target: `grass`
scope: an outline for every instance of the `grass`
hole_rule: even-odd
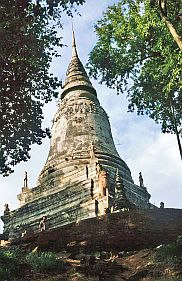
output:
[[[167,245],[162,245],[160,248],[156,249],[156,251],[154,257],[155,261],[160,262],[161,265],[166,265],[171,266],[175,269],[178,269],[182,263],[182,236],[179,236],[177,240],[174,242]],[[177,279],[175,280],[179,280],[181,279]],[[171,280],[173,280],[172,278]],[[180,280],[182,281],[182,279]]]
[[[26,256],[26,260],[29,265],[30,265],[34,272],[45,273],[55,272],[62,271],[66,268],[66,264],[62,261],[58,261],[56,256],[54,253],[50,252],[44,252],[40,253],[34,252],[36,253],[31,252]]]
[[[19,280],[19,278],[23,276],[27,273],[26,270],[29,270],[29,272],[40,273],[56,273],[60,272],[60,273],[64,271],[66,267],[66,263],[58,260],[56,255],[54,253],[50,252],[35,253],[31,252],[26,255],[26,257],[20,252],[18,248],[17,248],[9,250],[7,249],[0,249],[0,281],[14,281]]]

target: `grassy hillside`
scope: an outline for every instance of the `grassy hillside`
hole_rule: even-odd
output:
[[[178,237],[176,241],[167,245],[161,245],[156,248],[150,249],[145,249],[133,252],[110,252],[98,251],[87,254],[83,252],[71,253],[64,249],[60,252],[55,253],[51,252],[39,252],[39,245],[32,251],[27,251],[27,245],[13,246],[10,245],[0,248],[0,280],[3,281],[82,281],[98,281],[102,280],[107,281],[120,281],[124,280],[133,281],[177,281],[182,280],[182,237]]]

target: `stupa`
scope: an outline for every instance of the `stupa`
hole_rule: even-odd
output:
[[[39,176],[37,186],[31,189],[28,187],[26,178],[25,176],[23,191],[17,196],[21,206],[13,211],[6,211],[2,217],[4,224],[4,233],[10,237],[16,236],[26,230],[35,232],[39,231],[39,225],[40,221],[43,216],[47,217],[46,227],[49,229],[56,228],[64,225],[70,223],[109,213],[128,210],[134,208],[150,208],[150,195],[147,190],[143,185],[138,186],[133,181],[129,167],[121,158],[116,150],[112,136],[109,120],[106,112],[100,105],[96,91],[92,85],[82,64],[78,56],[75,41],[74,32],[73,34],[72,55],[70,64],[69,64],[63,89],[60,99],[58,110],[54,117],[52,127],[50,148],[47,160]]]

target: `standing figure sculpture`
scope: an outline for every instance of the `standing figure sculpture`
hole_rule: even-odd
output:
[[[10,212],[9,206],[10,205],[6,204],[4,206],[4,215],[8,215]]]
[[[96,165],[96,172],[99,176],[99,172],[100,173],[102,169],[102,165],[97,162]]]
[[[89,147],[90,157],[92,159],[96,158],[95,157],[95,149],[96,149],[92,141]]]
[[[28,188],[28,179],[27,172],[25,171],[24,184],[24,188]]]
[[[143,173],[139,172],[139,181],[140,187],[144,187],[144,184],[142,174]]]
[[[160,208],[162,208],[163,210],[164,206],[164,202],[160,202]]]
[[[46,220],[47,220],[46,216],[43,216],[41,221],[40,222],[39,226],[39,230],[42,232],[46,230]]]

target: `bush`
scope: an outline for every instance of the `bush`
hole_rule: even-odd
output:
[[[57,260],[57,259],[55,254],[51,252],[35,253],[31,252],[26,256],[26,260],[27,262],[32,268],[35,272],[45,273],[61,270],[65,269],[65,264],[62,262]]]
[[[19,249],[15,249],[11,250],[0,249],[0,281],[9,280],[13,281],[16,276],[17,276],[18,270],[18,266],[21,255]]]
[[[176,241],[167,245],[163,245],[158,249],[157,250],[155,255],[155,259],[158,261],[166,263],[169,263],[174,266],[180,264],[182,260],[182,237],[180,236],[179,236]]]

